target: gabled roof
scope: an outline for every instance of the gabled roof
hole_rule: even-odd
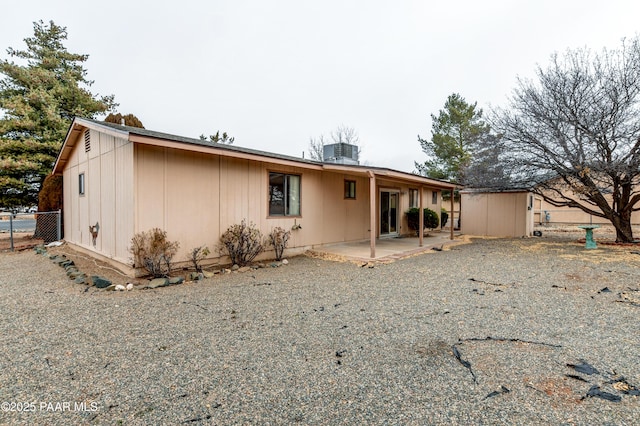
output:
[[[386,168],[358,165],[351,165],[328,163],[232,145],[214,143],[209,141],[175,135],[112,123],[76,117],[71,124],[57,158],[53,170],[53,174],[61,174],[78,138],[77,136],[86,129],[91,129],[129,140],[133,143],[147,144],[174,148],[265,162],[271,162],[290,165],[297,167],[340,172],[359,175],[372,175],[393,180],[409,181],[442,189],[450,189],[457,186],[453,183],[443,180],[427,178],[422,176]]]

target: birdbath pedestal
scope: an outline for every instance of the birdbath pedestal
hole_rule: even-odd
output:
[[[585,246],[586,249],[596,249],[597,245],[593,238],[593,229],[599,228],[601,226],[597,225],[580,225],[582,226],[578,226],[578,228],[584,229],[586,233],[586,238],[585,236],[586,241]]]

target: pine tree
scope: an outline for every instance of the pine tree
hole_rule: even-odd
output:
[[[465,183],[465,172],[472,162],[474,146],[478,140],[484,137],[490,132],[490,128],[482,119],[482,110],[477,108],[477,104],[468,104],[463,97],[458,94],[453,94],[448,97],[443,110],[440,110],[438,116],[432,115],[432,136],[430,141],[417,136],[423,151],[429,158],[422,164],[415,162],[415,167],[420,174],[430,177],[451,180],[461,183]]]
[[[124,125],[132,127],[142,128],[143,129],[145,128],[140,120],[133,114],[128,114],[124,115],[120,113],[110,113],[103,121],[117,124],[121,124],[124,119]]]
[[[51,20],[47,25],[40,21],[34,23],[34,36],[25,39],[26,50],[7,49],[8,56],[21,62],[17,63],[4,59],[0,60],[0,72],[4,77],[0,82],[0,207],[11,208],[37,204],[38,193],[46,175],[50,173],[73,117],[93,118],[97,115],[110,111],[115,107],[114,96],[100,96],[92,94],[89,89],[93,82],[87,79],[87,72],[83,65],[89,55],[69,53],[63,43],[67,38],[66,28],[57,25]]]

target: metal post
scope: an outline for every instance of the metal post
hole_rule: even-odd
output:
[[[10,223],[10,248],[12,252],[14,251],[14,247],[13,230],[13,212],[10,212],[10,217],[9,215]]]
[[[377,209],[376,200],[377,191],[375,174],[371,171],[368,171],[369,178],[370,194],[370,258],[375,258],[376,248],[376,233],[377,229],[376,218]]]
[[[423,196],[424,189],[421,185],[419,191],[419,206],[420,204],[419,211],[419,247],[423,247],[424,227],[424,215]]]
[[[62,239],[61,230],[61,211],[60,208],[57,212],[57,241],[59,241]]]
[[[450,239],[454,241],[454,229],[455,223],[454,218],[455,220],[454,209],[454,195],[455,187],[452,187],[450,191],[450,200],[451,214],[450,235]],[[460,208],[461,206],[461,199],[460,201]]]

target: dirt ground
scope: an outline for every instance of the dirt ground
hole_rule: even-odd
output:
[[[34,238],[32,233],[14,233],[14,250],[23,250],[30,249],[40,244],[44,244],[42,239]],[[0,252],[9,251],[11,247],[10,233],[0,233]]]
[[[102,276],[115,284],[126,284],[131,282],[138,286],[146,282],[146,278],[131,278],[112,266],[81,253],[64,244],[62,246],[49,248],[49,253],[63,254],[74,261],[78,269],[89,276],[96,275]],[[542,231],[542,237],[539,244],[531,246],[528,250],[545,249],[545,239],[557,237],[565,238],[579,242],[584,242],[584,231],[573,225],[557,225],[553,226],[536,226],[535,230]],[[32,233],[15,233],[14,238],[14,251],[30,250],[44,242],[40,239],[33,238]],[[605,245],[615,245],[615,228],[606,225],[594,230],[594,239],[599,243]],[[10,241],[8,233],[0,233],[0,252],[10,251]],[[171,276],[184,276],[190,272],[186,269],[173,271]],[[634,227],[634,235],[640,235],[640,227]],[[638,256],[634,254],[629,254],[634,258]],[[336,259],[328,259],[324,260],[338,260]],[[637,248],[640,250],[640,243]]]

